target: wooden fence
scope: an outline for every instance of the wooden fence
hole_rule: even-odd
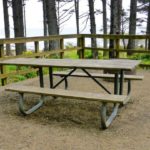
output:
[[[126,52],[139,53],[143,53],[150,54],[150,50],[126,49],[121,49],[120,42],[120,40],[130,39],[139,40],[143,40],[147,41],[150,40],[150,35],[103,35],[99,34],[95,35],[89,34],[82,34],[78,35],[75,34],[71,35],[59,35],[49,36],[29,37],[4,39],[0,39],[0,60],[15,58],[22,57],[36,57],[36,58],[48,55],[59,54],[60,58],[63,58],[64,54],[64,52],[68,51],[72,51],[75,50],[79,51],[79,58],[85,58],[85,49],[87,50],[106,51],[112,51],[116,53],[116,58],[119,58],[119,53]],[[5,56],[4,51],[4,46],[7,44],[27,43],[28,43],[30,42],[34,43],[34,50],[32,54],[28,55],[29,54],[25,54],[14,56]],[[110,39],[114,40],[115,43],[115,47],[110,49],[111,48],[97,47],[87,47],[86,45],[86,41],[87,37],[89,39],[93,38],[100,39],[105,39],[110,40]],[[13,74],[13,75],[18,74],[26,74],[33,71],[37,71],[38,70],[31,69],[24,71],[18,71],[10,73],[6,73],[5,66],[1,65],[0,68],[0,77],[2,85],[5,85],[7,82],[7,77],[8,77]],[[39,43],[39,42],[44,41],[54,41],[52,40],[59,41],[59,49],[47,51],[44,51],[40,52]],[[73,38],[77,40],[78,45],[72,48],[65,48],[64,45],[64,40],[67,39],[73,39]],[[140,64],[144,67],[149,67],[149,65]]]

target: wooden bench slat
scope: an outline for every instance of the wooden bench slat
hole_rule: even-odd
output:
[[[127,96],[123,95],[118,95],[102,94],[96,93],[84,92],[68,90],[58,89],[53,89],[37,87],[27,86],[9,86],[8,88],[7,86],[5,90],[10,91],[22,93],[29,93],[41,95],[58,96],[66,98],[72,98],[86,100],[94,101],[109,102],[116,103],[120,103],[124,104],[125,100],[126,100]]]
[[[108,78],[113,79],[114,78],[114,74],[107,74],[95,73],[91,73],[92,76],[98,78]],[[124,75],[124,79],[127,80],[143,80],[144,78],[144,76],[138,75]],[[88,77],[87,74],[86,74],[83,72],[75,72],[69,76],[82,77]],[[64,76],[68,74],[68,72],[66,71],[61,71],[57,72],[52,73],[56,76]]]

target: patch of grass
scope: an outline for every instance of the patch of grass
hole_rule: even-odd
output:
[[[67,58],[78,59],[78,56],[77,51],[69,51],[71,52],[68,51],[64,53],[64,58]]]
[[[142,62],[142,63],[146,64],[150,64],[150,54],[133,54],[132,56],[128,57],[128,58],[136,60],[141,60]]]
[[[12,83],[22,81],[27,79],[28,78],[23,75],[12,75],[14,76],[10,76],[7,81],[7,83]]]
[[[90,58],[88,59],[92,58],[92,51],[90,50],[86,50],[85,48],[85,58]]]
[[[9,73],[16,70],[17,67],[14,65],[6,65],[6,73]]]

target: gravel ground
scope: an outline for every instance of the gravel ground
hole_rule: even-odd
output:
[[[145,71],[142,70],[137,72],[144,75],[144,81],[137,81],[133,82],[132,93],[131,101],[124,107],[120,109],[117,118],[113,122],[111,126],[106,130],[100,130],[100,121],[99,112],[100,104],[97,102],[83,102],[78,100],[74,100],[70,101],[69,99],[56,98],[55,100],[51,97],[47,97],[44,105],[42,108],[31,115],[25,117],[20,114],[18,110],[17,103],[19,97],[18,94],[4,91],[5,86],[0,88],[0,150],[71,150],[142,150],[150,150],[150,71]],[[89,91],[98,92],[102,92],[94,82],[88,79],[80,78],[69,78],[69,85],[70,89]],[[38,85],[38,80],[37,78],[24,81],[16,84],[33,85]],[[39,97],[34,95],[26,95],[27,105],[30,105]],[[112,83],[104,81],[102,82],[107,83],[107,87],[112,90]],[[47,77],[45,77],[45,83],[48,83]],[[55,81],[59,80],[55,77]]]

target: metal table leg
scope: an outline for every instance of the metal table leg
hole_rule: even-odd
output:
[[[123,89],[124,77],[124,72],[125,71],[121,70],[120,75],[120,89],[119,94],[122,95],[123,93]]]
[[[112,122],[114,120],[117,115],[118,110],[119,106],[119,103],[116,103],[110,116],[107,116],[107,103],[102,103],[101,112],[101,125],[103,129],[107,129]]]
[[[39,67],[39,77],[40,87],[44,87],[44,85],[43,72],[42,67]]]
[[[127,94],[128,96],[131,92],[131,80],[128,80],[128,89]]]
[[[101,110],[101,126],[103,129],[107,129],[110,125],[117,115],[120,104],[119,103],[115,103],[113,107],[112,113],[108,116],[107,113],[107,103],[102,103]],[[120,94],[119,79],[119,73],[117,73],[119,72],[115,73],[114,84],[114,94],[118,95],[119,94]],[[124,86],[123,85],[121,82],[121,86]],[[123,88],[121,87],[121,88],[122,90]]]
[[[51,67],[49,67],[49,76],[50,88],[53,88],[53,68]]]
[[[119,94],[119,73],[115,73],[114,84],[114,94]]]
[[[26,110],[25,111],[24,104],[24,94],[23,93],[19,93],[20,97],[19,102],[19,108],[20,112],[24,115],[28,115],[36,111],[37,110],[43,105],[44,101],[44,96],[41,96],[41,97],[37,104]]]

